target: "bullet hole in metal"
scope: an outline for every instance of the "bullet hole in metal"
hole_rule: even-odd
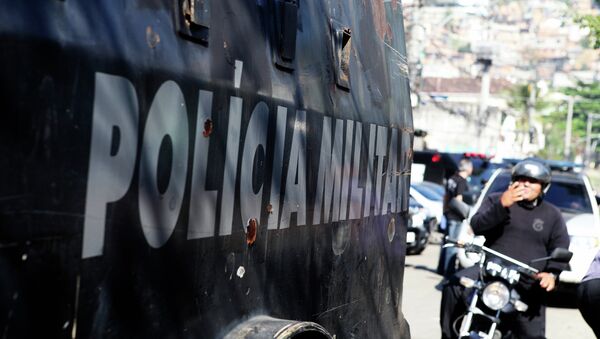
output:
[[[154,32],[151,26],[147,26],[146,31],[146,41],[149,47],[151,48],[155,48],[160,42],[160,37],[158,33]]]
[[[243,266],[239,266],[238,270],[237,268],[237,273],[236,273],[239,278],[243,278],[243,277],[245,274],[245,268]]]
[[[258,222],[256,218],[252,218],[248,220],[246,227],[246,239],[248,246],[252,246],[255,243],[257,235]]]
[[[273,205],[269,203],[266,207],[266,211],[268,214],[272,214],[273,212]]]
[[[387,233],[389,242],[392,242],[395,236],[396,230],[395,222],[395,218],[391,218],[388,224],[387,229]]]
[[[208,137],[212,134],[213,130],[213,123],[211,119],[209,118],[205,120],[204,124],[204,128],[203,133],[202,133],[204,137]]]

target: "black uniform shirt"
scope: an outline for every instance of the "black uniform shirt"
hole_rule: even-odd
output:
[[[487,197],[471,220],[471,225],[475,234],[486,236],[486,246],[528,264],[533,259],[549,256],[556,247],[568,248],[570,242],[565,223],[560,211],[550,203],[543,201],[532,209],[525,208],[516,203],[508,208],[503,207],[500,201],[501,193],[494,193]],[[549,261],[534,264],[533,266],[542,271],[558,273],[566,268],[566,264],[561,264]]]
[[[448,203],[451,199],[459,195],[463,195],[468,189],[468,184],[466,179],[457,174],[455,174],[449,178],[446,184],[446,189],[444,201],[444,214],[447,220],[456,220],[461,221],[464,219],[460,215],[449,208]]]

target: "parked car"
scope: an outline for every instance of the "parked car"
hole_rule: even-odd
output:
[[[445,194],[445,188],[443,185],[436,183],[428,181],[423,181],[418,183],[418,186],[422,186],[427,188],[433,191],[438,195],[443,198]]]
[[[430,231],[436,230],[442,219],[443,215],[443,194],[441,195],[434,189],[428,187],[428,184],[420,183],[411,183],[410,196],[425,208],[428,210],[428,218],[430,221]]]
[[[440,152],[433,150],[427,150],[425,151],[415,151],[413,159],[413,168],[420,167],[419,171],[419,180],[426,182],[431,182],[443,185],[447,179],[457,171],[460,160],[465,158],[471,160],[473,167],[473,173],[468,181],[469,186],[469,190],[464,196],[464,201],[469,204],[473,204],[476,200],[482,188],[486,181],[490,176],[494,169],[505,166],[504,162],[497,163],[492,161],[492,157],[484,154],[467,152],[463,153]]]
[[[468,179],[469,191],[469,196],[471,204],[475,204],[485,186],[492,176],[498,169],[512,167],[506,162],[491,162],[486,165],[486,168],[483,168],[478,171],[473,173]]]
[[[442,211],[443,213],[443,201],[445,193],[445,188],[443,185],[428,181],[423,181],[418,183],[419,186],[423,186],[435,192],[439,196],[438,200],[442,202]],[[445,218],[442,213],[441,219],[442,220],[436,219],[436,223],[432,224],[430,229],[433,233],[435,231],[444,232],[446,225]]]
[[[585,174],[573,171],[573,167],[559,167],[562,169],[557,171],[558,167],[553,167],[551,185],[544,199],[556,206],[561,212],[566,222],[571,242],[569,250],[573,252],[573,256],[570,262],[570,269],[562,272],[559,278],[561,282],[569,284],[576,284],[580,282],[587,270],[594,256],[600,248],[600,213],[596,196],[588,178]],[[477,210],[485,197],[492,193],[505,191],[511,181],[511,169],[498,169],[490,179],[470,214],[471,217]],[[476,258],[467,256],[462,250],[458,255],[460,264],[464,267],[474,265]],[[466,239],[473,236],[470,227],[465,227],[462,237]],[[562,288],[572,288],[573,286],[567,287]]]
[[[428,216],[428,212],[426,208],[415,200],[412,196],[409,200],[409,213],[410,215],[406,238],[407,246],[406,254],[419,254],[423,252],[427,246],[429,237],[431,233],[430,226],[431,222],[436,220]]]

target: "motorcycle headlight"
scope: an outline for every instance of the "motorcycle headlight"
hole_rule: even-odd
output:
[[[497,281],[489,284],[484,288],[482,295],[482,299],[485,305],[491,309],[496,311],[501,309],[509,303],[510,297],[510,292],[507,286],[501,282]]]

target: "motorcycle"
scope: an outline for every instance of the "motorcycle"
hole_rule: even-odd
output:
[[[515,312],[526,312],[529,306],[522,300],[516,288],[518,283],[526,277],[534,279],[539,270],[515,259],[484,246],[480,243],[474,242],[467,243],[446,237],[446,243],[444,247],[452,247],[464,248],[466,252],[471,252],[479,255],[478,268],[478,278],[460,277],[460,284],[471,291],[468,298],[469,302],[467,312],[457,319],[454,324],[454,329],[459,338],[496,339],[502,338],[508,329],[500,327],[503,315]],[[573,253],[563,248],[556,248],[550,256],[532,260],[530,263],[552,260],[557,262],[568,263]],[[457,322],[460,321],[460,329],[456,329]]]

